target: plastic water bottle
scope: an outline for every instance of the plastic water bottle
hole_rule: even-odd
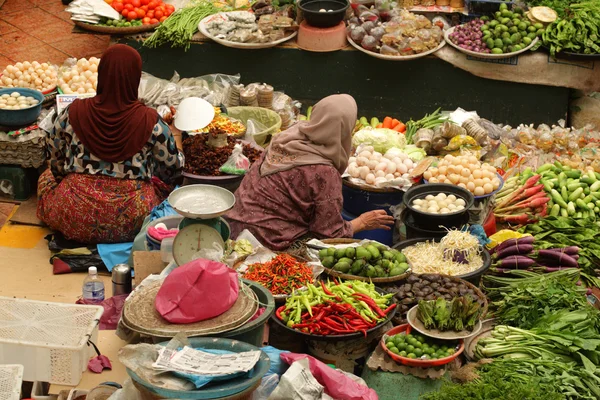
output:
[[[98,278],[97,269],[96,267],[89,267],[88,271],[88,275],[84,281],[82,290],[83,294],[83,299],[88,302],[99,303],[103,301],[105,297],[105,292],[104,283]]]

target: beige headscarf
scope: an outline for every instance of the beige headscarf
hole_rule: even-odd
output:
[[[351,149],[351,135],[357,119],[357,106],[353,97],[346,94],[327,96],[317,103],[314,107],[310,121],[300,122],[286,130],[274,136],[260,170],[261,176],[265,176],[275,173],[291,169],[297,166],[318,164],[333,165],[341,174],[346,170]]]

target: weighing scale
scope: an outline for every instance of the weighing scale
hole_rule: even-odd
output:
[[[198,184],[181,187],[170,194],[168,200],[174,210],[184,217],[179,226],[179,231],[173,242],[173,256],[176,264],[180,266],[193,260],[196,253],[203,249],[214,249],[216,244],[222,248],[226,247],[225,242],[230,238],[230,227],[221,216],[233,208],[235,201],[233,193],[220,187],[211,185]]]

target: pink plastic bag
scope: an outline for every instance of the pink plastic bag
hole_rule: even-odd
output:
[[[310,370],[315,379],[325,388],[325,393],[337,400],[378,400],[378,396],[374,390],[369,388],[354,381],[342,373],[330,367],[318,360],[310,356],[304,354],[290,353],[282,353],[280,357],[283,361],[290,365],[294,362],[308,357],[310,366]]]
[[[237,273],[223,263],[202,259],[197,259],[175,269],[167,277],[158,292],[155,302],[156,310],[168,321],[172,323],[193,323],[213,318],[225,312],[231,308],[237,299],[239,289]]]
[[[76,304],[83,304],[100,305],[105,309],[100,320],[99,325],[99,330],[116,330],[119,321],[121,317],[121,314],[124,303],[128,295],[117,295],[104,300],[99,304],[95,302],[86,301],[82,298],[77,300]]]

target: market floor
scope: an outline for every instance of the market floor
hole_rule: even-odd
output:
[[[61,65],[68,57],[87,58],[100,55],[108,47],[110,36],[72,33],[73,24],[70,20],[70,14],[64,11],[65,7],[60,0],[0,0],[0,72],[8,65],[22,61],[50,62],[54,64]]]

